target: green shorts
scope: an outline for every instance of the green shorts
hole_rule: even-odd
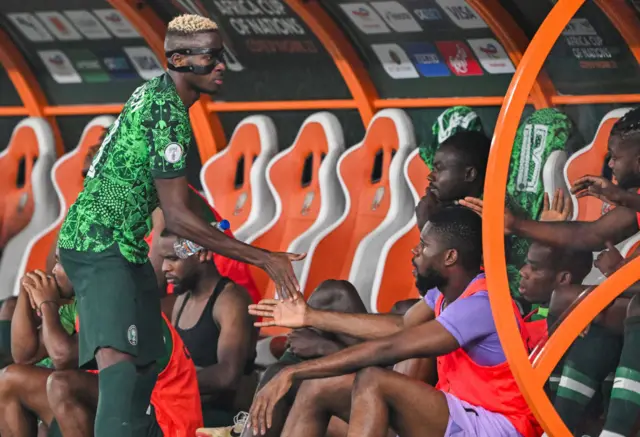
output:
[[[153,407],[150,407],[150,415],[145,418],[145,420],[135,427],[133,435],[143,437],[165,437],[155,417],[155,413],[153,411]],[[47,437],[63,437],[55,417],[48,429]],[[42,423],[40,420],[38,424]]]
[[[135,357],[134,364],[143,366],[153,362],[162,357],[165,352],[163,337],[160,297],[155,274],[150,262],[135,264],[126,260],[120,252],[118,246],[115,245],[100,253],[60,249],[60,261],[75,290],[79,320],[79,366],[83,368],[93,363],[96,352],[101,348],[112,348]]]

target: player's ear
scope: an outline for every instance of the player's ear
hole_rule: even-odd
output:
[[[170,63],[177,67],[181,67],[186,65],[186,57],[183,55],[178,53],[174,53],[169,59]]]

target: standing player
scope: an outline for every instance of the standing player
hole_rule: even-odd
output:
[[[100,370],[99,391],[100,395],[95,424],[95,437],[116,436],[129,437],[138,422],[144,418],[157,375],[153,363],[164,354],[160,300],[154,271],[148,259],[148,247],[143,239],[150,229],[152,212],[158,205],[163,210],[166,228],[176,234],[224,256],[261,267],[274,279],[281,295],[295,299],[299,287],[290,262],[304,256],[269,252],[246,245],[217,231],[188,208],[189,190],[186,177],[186,156],[192,146],[192,133],[187,109],[197,101],[201,93],[214,94],[221,85],[224,69],[222,40],[215,23],[207,18],[195,15],[182,15],[169,22],[165,44],[169,71],[136,89],[107,134],[87,174],[83,190],[71,207],[59,235],[60,259],[77,293],[82,330],[79,335],[79,364],[84,367],[95,359]]]

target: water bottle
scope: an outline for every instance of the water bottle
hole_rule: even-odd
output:
[[[182,238],[178,238],[174,244],[174,249],[177,256],[181,259],[186,259],[204,249],[203,247],[189,240]],[[213,222],[210,224],[219,230],[219,231],[223,232],[230,228],[230,224],[228,220],[222,220],[218,222]]]

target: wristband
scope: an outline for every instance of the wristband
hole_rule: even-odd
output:
[[[56,300],[45,300],[38,305],[37,312],[41,317],[42,313],[41,308],[44,304],[50,303],[53,303],[57,305],[55,306],[59,306]]]

